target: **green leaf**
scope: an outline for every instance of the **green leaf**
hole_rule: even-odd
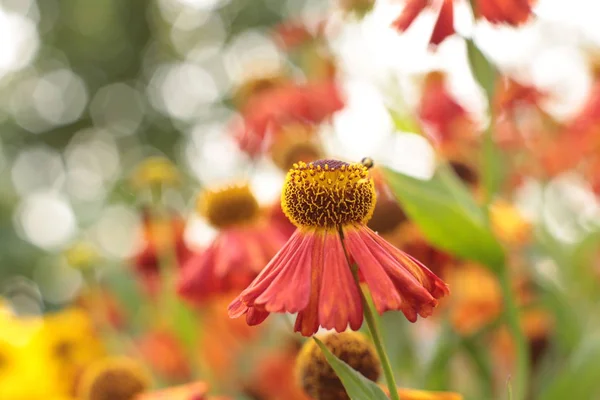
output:
[[[339,359],[333,354],[329,350],[318,338],[314,337],[313,338],[322,351],[326,359],[341,381],[347,393],[352,400],[390,400],[378,385],[366,378],[343,361]]]
[[[385,169],[386,178],[400,203],[411,220],[415,222],[429,241],[433,244],[459,257],[480,262],[495,269],[500,268],[504,263],[504,256],[503,249],[491,232],[486,216],[473,199],[467,189],[447,166],[440,166],[433,177],[429,180],[423,180],[417,179]]]
[[[388,112],[394,124],[395,130],[402,132],[416,133],[421,134],[421,129],[419,124],[417,120],[411,115],[407,113],[403,113],[396,108],[388,108]]]
[[[495,68],[475,44],[472,39],[467,39],[467,53],[469,62],[474,78],[486,93],[487,97],[491,100],[493,96],[497,72]]]

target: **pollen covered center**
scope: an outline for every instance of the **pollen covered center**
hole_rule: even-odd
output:
[[[293,168],[288,172],[282,195],[282,208],[289,219],[296,225],[300,227],[333,227],[357,223],[365,223],[371,218],[376,200],[374,184],[368,173],[368,169],[360,163],[350,164],[335,160],[319,160],[308,164],[301,162],[294,164]]]
[[[206,218],[211,225],[217,228],[223,228],[252,222],[259,214],[260,210],[259,205],[249,186],[246,184],[241,185],[228,186],[213,190],[207,190],[198,197],[197,205],[197,209],[200,214]]]

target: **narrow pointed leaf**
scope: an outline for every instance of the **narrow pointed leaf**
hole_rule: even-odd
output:
[[[343,361],[338,358],[333,354],[329,350],[318,338],[314,337],[313,338],[322,351],[326,359],[341,381],[347,393],[352,400],[389,400],[381,388],[375,383],[366,378]]]

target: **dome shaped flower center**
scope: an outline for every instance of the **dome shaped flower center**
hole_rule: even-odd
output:
[[[149,385],[149,381],[143,369],[134,362],[127,359],[109,359],[101,365],[97,364],[90,367],[84,374],[81,385],[81,397],[87,400],[127,400],[132,399],[146,390]]]
[[[375,187],[366,167],[359,163],[350,164],[335,160],[319,160],[308,164],[301,162],[294,164],[293,168],[288,172],[282,195],[282,208],[289,219],[296,225],[300,227],[334,227],[356,223],[365,224],[371,217],[376,203]]]
[[[239,225],[253,221],[259,214],[260,209],[257,201],[247,184],[242,185],[228,186],[213,190],[207,190],[200,195],[197,202],[197,209],[200,214],[206,218],[211,225],[217,228],[223,228],[235,225]]]
[[[326,361],[325,357],[315,341],[309,340],[303,347],[296,361],[296,372],[301,386],[308,395],[315,399],[350,400],[341,382],[333,370]],[[373,345],[359,332],[345,332],[338,334],[331,334],[321,339],[326,347],[337,357],[345,362],[369,380],[377,381],[381,373],[380,362]]]

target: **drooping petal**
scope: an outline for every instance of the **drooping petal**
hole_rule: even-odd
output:
[[[247,312],[254,313],[256,309],[261,312],[257,315],[264,320],[264,312],[287,312],[294,313],[300,311],[306,307],[309,301],[311,278],[311,251],[314,244],[315,236],[313,232],[306,232],[298,230],[250,285],[229,306],[229,317],[239,316]]]
[[[376,242],[394,257],[411,272],[430,293],[434,298],[439,299],[449,294],[449,288],[444,282],[427,267],[410,255],[400,250],[393,246],[384,239],[371,230],[367,230],[366,233]]]
[[[320,232],[315,232],[315,238],[312,258],[311,287],[310,298],[307,307],[298,313],[295,323],[294,331],[299,332],[304,336],[310,336],[317,332],[320,326],[319,311],[319,301],[323,276],[324,256],[325,247],[324,246],[325,235]]]
[[[311,276],[312,254],[316,238],[315,233],[306,233],[304,238],[293,257],[290,257],[284,267],[282,268],[266,290],[255,299],[255,304],[264,305],[265,310],[271,312],[284,312],[295,313],[301,311],[308,305],[310,296],[311,284]]]
[[[320,292],[319,311],[320,325],[327,329],[334,329],[338,332],[344,331],[350,322],[350,327],[354,330],[358,330],[362,324],[363,316],[362,300],[346,258],[338,232],[334,230],[325,235],[324,250],[325,248],[322,284]]]
[[[344,239],[346,247],[352,258],[358,265],[360,273],[371,290],[371,294],[377,311],[381,314],[388,310],[397,310],[401,308],[402,300],[398,293],[392,281],[381,266],[377,259],[374,257],[369,248],[354,228],[344,228]]]
[[[433,309],[437,304],[436,296],[440,297],[448,293],[448,287],[424,266],[406,254],[392,246],[367,227],[359,226],[344,231],[350,253],[357,260],[360,270],[365,278],[379,312],[383,309],[401,309],[408,320],[412,322],[416,321],[417,314],[426,317],[430,315]],[[387,290],[383,291],[378,283],[368,278],[373,271],[382,272],[393,286],[392,291],[402,299],[394,308],[386,308],[383,304],[389,304],[393,298]]]

